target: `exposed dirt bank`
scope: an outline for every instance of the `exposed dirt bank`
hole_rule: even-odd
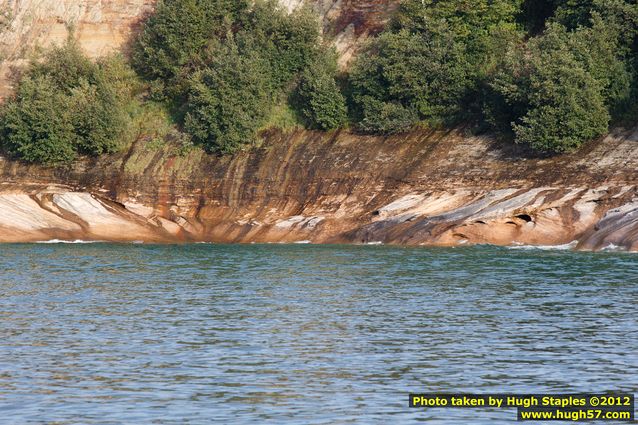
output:
[[[496,141],[478,137],[464,137],[456,132],[418,132],[406,136],[385,138],[356,136],[343,131],[330,135],[301,131],[285,134],[270,134],[262,147],[227,158],[214,158],[195,150],[180,156],[174,148],[138,142],[127,152],[96,162],[78,164],[73,170],[55,170],[0,161],[0,242],[58,239],[171,242],[176,241],[250,242],[377,243],[414,245],[515,244],[556,245],[577,241],[580,249],[601,249],[611,245],[638,251],[638,129],[618,133],[575,154],[548,159],[526,157],[520,152],[504,149]]]

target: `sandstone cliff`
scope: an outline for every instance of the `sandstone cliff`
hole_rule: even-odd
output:
[[[0,241],[30,241],[54,238],[112,240],[255,242],[375,243],[450,246],[480,243],[507,244],[559,245],[577,241],[579,249],[601,249],[615,246],[638,251],[638,129],[617,133],[579,153],[550,159],[530,158],[523,152],[507,149],[489,138],[463,136],[455,132],[415,133],[407,136],[383,138],[363,137],[342,132],[329,135],[300,131],[284,134],[270,134],[262,147],[230,157],[214,158],[195,150],[183,156],[168,144],[154,147],[140,140],[128,153],[78,165],[73,171],[44,169],[2,161],[3,184],[0,196]]]
[[[487,138],[464,136],[458,132],[419,132],[399,137],[361,137],[345,132],[322,134],[302,131],[268,134],[262,147],[226,158],[211,157],[197,150],[182,155],[169,143],[159,146],[140,138],[127,152],[95,161],[80,162],[71,170],[49,169],[0,160],[0,242],[70,239],[171,242],[176,241],[261,242],[294,241],[455,245],[478,243],[556,245],[577,241],[579,249],[600,249],[614,245],[638,251],[638,129],[616,133],[576,154],[549,159],[535,158]],[[94,57],[123,47],[137,24],[152,7],[154,0],[0,0],[0,55],[5,59],[0,70],[0,96],[11,91],[9,72],[20,65],[35,47],[65,40],[68,26],[72,24],[83,47]],[[344,65],[365,38],[381,28],[396,0],[308,0],[322,17],[325,36],[335,42]],[[280,0],[289,9],[301,6],[301,0]]]

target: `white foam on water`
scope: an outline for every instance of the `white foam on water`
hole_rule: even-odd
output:
[[[312,242],[308,240],[301,240],[303,241],[297,241],[293,243],[295,244],[311,244]]]
[[[573,241],[567,244],[557,245],[526,245],[520,244],[515,242],[514,245],[508,246],[505,248],[516,250],[559,250],[557,251],[564,250],[572,250],[578,245],[578,241]]]
[[[41,241],[37,241],[33,243],[40,244],[88,244],[101,243],[105,243],[105,241],[98,241],[76,240],[69,240],[51,239],[53,240]]]
[[[369,242],[365,244],[367,245],[383,245],[383,242],[379,241],[372,241],[374,242]]]
[[[609,244],[602,248],[601,251],[608,252],[618,252],[623,251],[621,252],[628,251],[622,247],[619,246],[612,243],[609,243]]]

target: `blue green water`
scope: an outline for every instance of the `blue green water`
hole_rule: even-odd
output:
[[[515,411],[411,410],[407,407],[408,392],[585,392],[615,390],[634,392],[638,389],[638,255],[606,253],[599,254],[483,247],[456,249],[418,249],[374,247],[256,245],[240,246],[60,245],[0,245],[0,424],[398,424],[409,423],[454,424],[513,424]]]

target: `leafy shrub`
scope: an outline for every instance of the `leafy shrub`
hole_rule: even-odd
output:
[[[411,129],[419,119],[419,117],[415,110],[406,107],[398,103],[388,102],[381,102],[372,97],[366,97],[361,99],[363,114],[359,123],[359,128],[365,132],[375,134],[383,134],[387,135],[405,132]]]
[[[9,153],[26,161],[48,164],[57,164],[72,161],[78,153],[97,155],[115,151],[119,139],[127,124],[127,117],[123,107],[130,99],[133,89],[131,81],[133,74],[119,57],[108,58],[96,64],[89,60],[74,41],[70,40],[66,45],[51,49],[41,62],[34,62],[21,81],[14,97],[6,102],[0,115],[0,125],[3,136],[3,147]]]
[[[297,94],[301,104],[300,111],[310,127],[321,130],[330,130],[338,128],[345,124],[347,117],[347,111],[344,97],[341,93],[337,85],[333,76],[320,70],[308,69],[302,75]]]
[[[611,120],[625,119],[638,110],[638,4],[633,0],[477,0],[403,0],[387,29],[372,41],[355,62],[349,77],[352,110],[359,129],[373,133],[404,132],[419,121],[451,125],[463,120],[487,121],[498,131],[509,133],[516,140],[544,152],[565,152],[605,133]],[[530,32],[526,37],[524,27]]]
[[[581,28],[567,36],[568,47],[585,69],[602,87],[602,95],[606,107],[614,117],[622,115],[622,111],[627,108],[631,101],[632,87],[635,83],[635,72],[623,53],[621,28],[603,19],[598,13],[594,12],[590,27]]]
[[[280,7],[276,0],[239,1],[223,0],[160,0],[154,13],[148,20],[135,44],[133,62],[136,69],[149,80],[161,80],[165,86],[175,85],[174,79],[187,78],[201,68],[208,66],[211,51],[231,38],[242,55],[258,54],[271,65],[266,74],[275,87],[283,87],[299,72],[306,68],[314,56],[319,40],[319,29],[316,17],[304,8],[289,14]]]
[[[82,80],[79,86],[72,89],[69,98],[72,114],[71,119],[77,139],[77,147],[79,152],[91,155],[98,155],[116,151],[118,144],[119,138],[127,123],[127,118],[125,113],[114,89],[105,82],[99,81],[94,85]]]
[[[332,130],[343,126],[347,120],[347,114],[346,101],[335,80],[337,69],[335,52],[325,52],[312,63],[302,74],[295,96],[295,104],[309,127],[321,130]]]
[[[300,92],[308,103],[305,109],[297,111],[318,128],[342,124],[343,98],[337,87],[332,74],[314,72],[310,69],[321,51],[319,27],[316,16],[304,7],[289,14],[281,8],[276,0],[239,1],[219,0],[162,0],[145,26],[137,42],[133,57],[136,69],[151,82],[153,99],[167,98],[173,102],[176,115],[195,142],[203,144],[210,152],[232,153],[243,145],[254,141],[257,131],[272,120],[267,116],[283,109],[277,106],[280,99],[285,99],[299,82]]]
[[[280,8],[276,0],[256,1],[254,6],[240,18],[235,39],[241,51],[245,54],[257,53],[269,63],[268,75],[274,87],[279,89],[284,87],[302,71],[310,65],[316,56],[320,47],[320,36],[317,18],[309,9],[303,8],[296,10],[289,14]]]
[[[515,21],[521,2],[517,0],[478,1],[436,0],[405,0],[400,3],[398,12],[387,30],[375,39],[358,58],[350,75],[351,100],[360,129],[373,132],[400,132],[410,127],[406,121],[452,124],[465,118],[471,110],[478,109],[476,102],[478,90],[483,80],[494,72],[504,51],[503,45],[519,39],[519,29]]]
[[[242,56],[236,50],[228,48],[225,54],[221,54],[212,59],[209,67],[197,72],[191,79],[185,122],[185,130],[192,135],[195,142],[202,144],[211,152],[232,153],[243,145],[253,141],[255,133],[265,119],[272,101],[272,94],[264,71],[267,66],[261,58],[255,56],[251,57]]]
[[[569,151],[578,147],[584,142],[602,135],[607,131],[610,116],[605,105],[604,82],[596,79],[590,69],[591,62],[583,59],[584,52],[577,52],[570,40],[576,36],[558,24],[553,24],[545,34],[530,41],[526,48],[518,50],[512,57],[503,73],[494,81],[494,87],[503,98],[511,113],[512,126],[518,143],[524,143],[541,152],[559,153]]]
[[[68,162],[74,159],[76,154],[75,147],[78,141],[73,124],[69,98],[59,92],[58,87],[51,77],[45,76],[27,76],[21,81],[14,98],[7,102],[2,112],[3,147],[11,154],[29,162],[52,164]]]
[[[97,70],[97,66],[84,54],[76,41],[69,37],[65,45],[58,47],[53,47],[45,53],[43,60],[32,62],[27,73],[33,77],[48,76],[59,90],[70,90],[77,86],[83,81],[92,82]]]
[[[389,133],[404,131],[409,126],[406,120],[411,119],[413,124],[420,120],[441,120],[450,121],[462,111],[462,99],[467,95],[468,83],[467,64],[464,59],[462,47],[449,37],[440,37],[432,38],[403,30],[396,33],[385,33],[378,37],[357,60],[350,74],[350,81],[353,105],[357,114],[361,129],[366,131]]]
[[[234,22],[239,14],[248,10],[250,3],[246,0],[159,0],[155,7],[155,11],[145,24],[136,42],[132,57],[132,61],[135,68],[140,74],[152,80],[158,79],[169,80],[179,75],[183,67],[192,62],[214,35],[223,36],[229,28],[230,23]]]
[[[530,108],[527,114],[520,119],[520,123],[513,125],[517,142],[528,144],[537,151],[554,153],[567,152],[579,147],[584,142],[599,137],[607,132],[610,117],[605,107],[598,83],[586,72],[572,61],[556,58],[558,62],[551,68],[544,72],[539,72],[531,77],[531,82],[538,90],[538,95],[530,98]]]

